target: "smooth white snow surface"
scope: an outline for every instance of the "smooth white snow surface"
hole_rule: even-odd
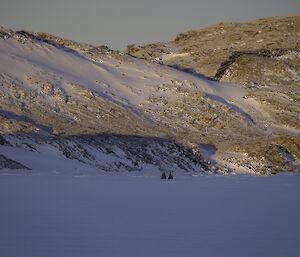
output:
[[[171,257],[182,256],[227,257],[298,257],[300,250],[300,174],[288,173],[270,176],[178,176],[172,181],[163,181],[157,176],[141,176],[137,173],[119,175],[115,173],[103,176],[90,176],[83,178],[59,175],[37,175],[33,176],[19,175],[0,175],[0,256],[11,257],[121,257]]]
[[[114,100],[136,107],[143,103],[154,94],[156,89],[164,83],[174,83],[174,87],[182,86],[187,87],[192,84],[199,90],[212,96],[225,97],[227,102],[234,100],[241,99],[245,92],[243,89],[235,85],[214,82],[162,65],[157,65],[141,60],[131,58],[129,62],[122,62],[108,55],[103,55],[101,62],[90,59],[76,52],[68,51],[62,48],[57,48],[51,45],[38,41],[34,44],[29,42],[19,43],[15,37],[7,39],[0,39],[0,73],[5,74],[24,82],[24,87],[32,87],[26,78],[29,75],[40,75],[41,73],[55,74],[55,79],[64,91],[71,93],[69,83],[80,85],[109,98],[113,96]],[[170,99],[176,97],[168,92],[165,95]]]

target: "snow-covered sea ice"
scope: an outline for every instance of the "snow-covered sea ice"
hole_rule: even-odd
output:
[[[161,180],[159,175],[138,175],[141,173],[112,173],[100,176],[72,176],[57,172],[49,175],[37,174],[30,176],[17,174],[11,175],[0,174],[0,256],[11,257],[48,257],[141,256],[181,256],[204,256],[208,257],[225,256],[297,257],[300,250],[300,198],[300,174],[285,173],[271,176],[252,176],[248,175],[222,176],[203,175],[199,176],[174,175],[174,180]]]

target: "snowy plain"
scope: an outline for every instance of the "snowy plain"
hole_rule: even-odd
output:
[[[299,256],[300,243],[300,174],[286,173],[270,176],[235,175],[205,175],[193,176],[178,174],[174,180],[161,180],[157,174],[123,173],[105,173],[97,175],[81,176],[45,173],[32,174],[28,171],[9,175],[3,172],[0,176],[0,256],[11,257],[93,257],[97,256],[114,257],[124,256],[179,257],[197,256],[214,257],[221,256],[290,257]]]

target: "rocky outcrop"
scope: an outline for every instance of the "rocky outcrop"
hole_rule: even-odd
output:
[[[261,56],[265,56],[272,57],[272,52],[276,55],[289,51],[300,51],[300,45],[299,40],[300,34],[300,14],[286,17],[273,17],[260,19],[247,23],[218,23],[209,27],[197,30],[193,30],[178,34],[173,42],[165,43],[150,44],[143,46],[135,47],[133,52],[129,46],[125,52],[140,58],[161,57],[165,54],[180,53],[187,53],[188,55],[182,57],[169,59],[164,63],[172,66],[176,64],[181,68],[192,69],[198,73],[212,78],[215,77],[222,63],[233,60],[237,55],[244,54],[257,53]],[[146,51],[148,55],[141,56],[141,51]]]
[[[219,68],[213,78],[216,80],[221,80],[231,66],[233,64],[237,61],[239,57],[244,56],[247,58],[252,56],[259,57],[274,58],[287,55],[288,54],[295,53],[296,55],[297,51],[290,49],[274,49],[270,50],[264,49],[258,49],[260,50],[246,51],[237,51],[232,53],[227,60],[221,63]],[[242,75],[246,75],[244,74],[239,74]]]

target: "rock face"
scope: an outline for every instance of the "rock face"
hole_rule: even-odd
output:
[[[0,28],[0,133],[0,154],[14,160],[13,150],[7,156],[4,152],[15,148],[27,152],[31,156],[44,151],[45,147],[54,148],[58,158],[82,163],[107,171],[139,171],[152,164],[159,170],[170,171],[177,170],[199,172],[207,171],[222,172],[246,172],[268,174],[284,171],[299,171],[300,151],[299,25],[299,15],[288,17],[277,17],[262,19],[249,23],[220,23],[204,29],[179,34],[173,42],[150,44],[145,46],[129,45],[126,54],[111,50],[104,46],[97,47],[68,40],[44,33],[25,31],[16,32]]]

